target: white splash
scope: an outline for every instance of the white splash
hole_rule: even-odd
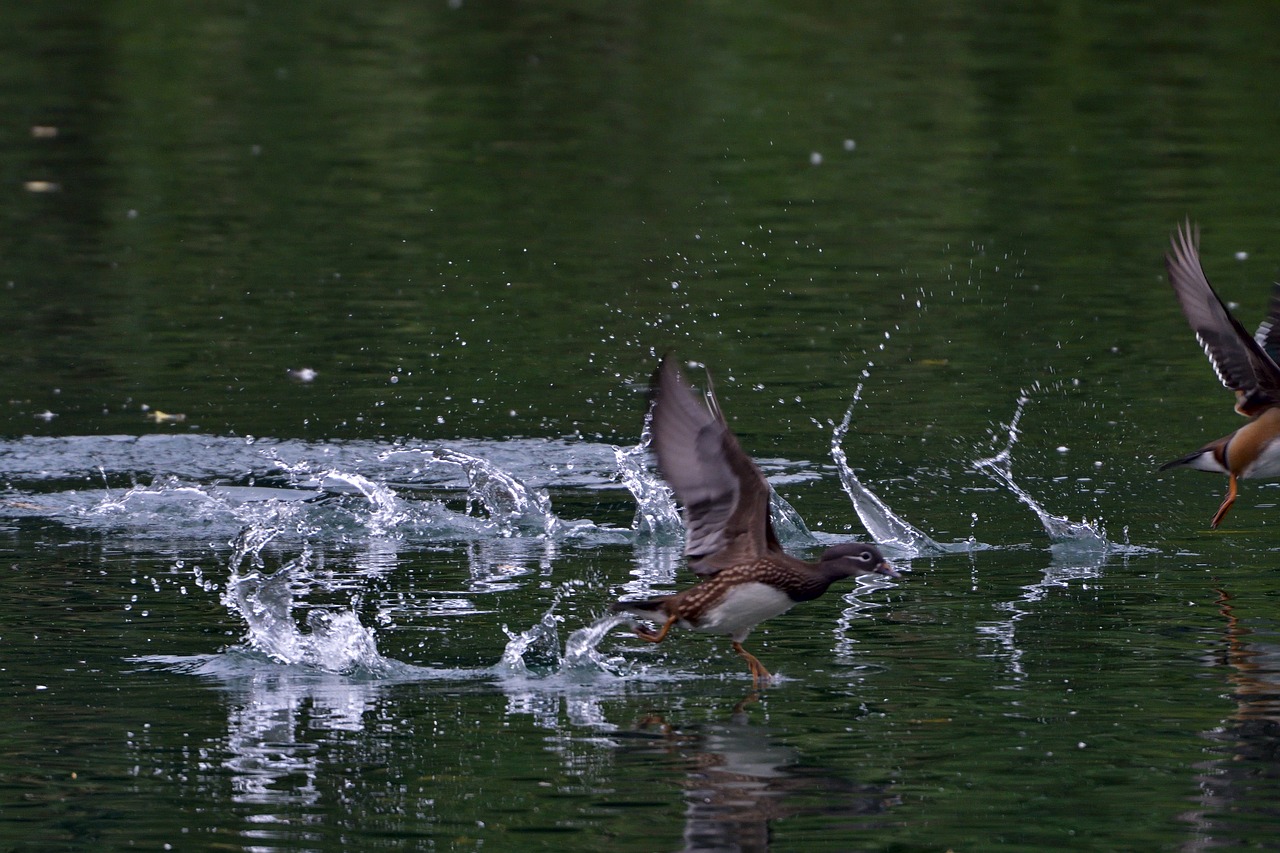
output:
[[[1008,488],[1022,503],[1034,512],[1052,541],[1056,543],[1069,543],[1076,546],[1105,550],[1108,544],[1105,535],[1105,531],[1100,524],[1092,524],[1085,520],[1073,522],[1066,518],[1049,513],[1038,501],[1016,483],[1012,474],[1012,450],[1018,439],[1020,421],[1030,397],[1025,389],[1020,392],[1014,414],[1008,426],[1007,441],[1003,449],[993,457],[977,460],[973,463],[975,468]]]
[[[358,474],[335,470],[328,470],[316,476],[325,491],[344,493],[355,492],[367,500],[372,510],[364,523],[369,532],[377,537],[391,534],[397,526],[408,518],[408,514],[402,506],[395,491],[385,484],[377,482]]]
[[[627,665],[622,657],[606,657],[598,649],[598,645],[612,630],[620,625],[630,623],[631,619],[623,614],[604,617],[589,625],[572,632],[566,641],[564,653],[561,664],[563,670],[579,670],[617,672]]]
[[[232,572],[220,600],[226,607],[243,618],[249,630],[243,640],[246,646],[284,665],[300,665],[328,672],[385,674],[396,665],[378,653],[374,631],[362,625],[352,607],[315,607],[308,610],[304,619],[306,630],[298,624],[298,594],[308,591],[319,583],[310,570],[310,549],[270,574],[258,568],[242,574],[238,566],[247,556],[260,566],[260,550],[275,534],[271,532],[255,531],[242,538],[232,559]]]
[[[559,625],[564,619],[553,612],[560,601],[556,599],[538,622],[522,632],[512,632],[504,624],[503,629],[509,639],[501,657],[495,667],[496,671],[507,674],[527,674],[531,666],[541,669],[558,670],[562,659],[559,642]]]
[[[775,533],[781,542],[799,545],[812,544],[815,538],[799,513],[790,503],[783,498],[770,486],[770,514]]]
[[[598,646],[613,629],[631,621],[627,616],[613,615],[604,617],[571,633],[562,647],[559,638],[559,627],[565,619],[554,612],[567,592],[567,588],[562,590],[537,623],[524,631],[514,632],[503,626],[509,640],[494,670],[501,675],[528,675],[532,672],[545,677],[575,672],[617,674],[628,666],[621,657],[607,657],[598,650]]]
[[[848,462],[842,443],[851,423],[853,411],[859,400],[862,388],[860,383],[842,420],[832,431],[831,452],[842,486],[852,501],[855,511],[870,535],[879,544],[893,546],[914,555],[945,553],[953,549],[942,545],[892,511],[877,495],[861,483]]]
[[[546,490],[530,489],[510,474],[486,459],[450,449],[434,451],[436,460],[459,466],[468,480],[467,507],[469,514],[477,504],[485,511],[501,537],[516,536],[521,529],[532,529],[548,537],[555,536],[562,524],[552,510],[550,498]]]
[[[650,418],[646,416],[644,429],[639,444],[626,448],[614,447],[617,477],[633,496],[638,506],[633,524],[634,531],[642,536],[675,537],[683,535],[683,524],[671,490],[656,473],[652,472],[647,465],[648,450],[650,443]]]

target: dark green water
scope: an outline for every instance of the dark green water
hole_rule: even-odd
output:
[[[1154,468],[1240,425],[1164,283],[1162,253],[1176,221],[1199,220],[1205,270],[1248,327],[1260,320],[1280,267],[1275,140],[1280,132],[1280,7],[1260,4],[544,4],[90,4],[49,1],[0,5],[0,566],[8,576],[0,622],[0,849],[1112,850],[1271,846],[1280,825],[1280,627],[1275,484],[1248,482],[1221,532],[1205,529],[1225,486],[1219,477]],[[652,648],[617,630],[575,646],[618,596],[687,584],[671,527],[647,533],[614,451],[638,443],[646,378],[663,350],[709,364],[733,427],[813,533],[788,538],[800,553],[863,530],[829,454],[832,431],[858,394],[845,450],[860,479],[900,516],[953,550],[933,556],[898,550],[902,581],[837,590],[757,629],[748,644],[782,679],[749,704],[750,677],[722,640],[684,633]],[[973,464],[998,452],[1025,393],[1011,473],[1033,502],[1100,534],[1082,543],[1052,537],[1028,505]]]

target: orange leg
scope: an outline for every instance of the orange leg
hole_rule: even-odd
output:
[[[1227,495],[1215,515],[1211,523],[1211,528],[1217,528],[1236,499],[1238,491],[1237,479],[1234,474],[1229,474],[1229,486]]]
[[[637,626],[634,631],[638,637],[646,641],[654,643],[661,643],[673,625],[678,621],[678,616],[669,616],[667,620],[660,630],[656,632],[649,632]]]
[[[761,681],[768,683],[771,678],[770,674],[757,658],[745,649],[740,642],[734,641],[732,644],[734,651],[740,656],[745,659],[750,669],[753,679],[753,685],[758,687]]]

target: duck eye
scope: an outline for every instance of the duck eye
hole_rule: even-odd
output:
[[[862,552],[856,557],[861,561],[866,562],[870,560],[871,556],[869,552]]]

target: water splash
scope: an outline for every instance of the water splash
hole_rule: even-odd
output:
[[[505,624],[502,631],[510,638],[494,670],[506,674],[528,674],[531,666],[540,670],[554,670],[559,668],[562,659],[559,642],[559,625],[564,619],[553,612],[560,601],[556,599],[536,624],[518,633],[510,631]]]
[[[326,492],[355,493],[366,499],[372,510],[364,520],[365,526],[373,536],[384,536],[394,531],[396,527],[407,519],[409,515],[403,508],[395,491],[385,484],[374,481],[359,474],[332,469],[317,475],[320,485]]]
[[[626,667],[626,661],[618,657],[607,657],[598,650],[599,643],[617,626],[631,623],[630,617],[622,615],[610,615],[572,632],[561,649],[558,630],[565,619],[555,612],[563,597],[569,593],[566,585],[537,622],[525,631],[513,632],[504,625],[503,630],[509,639],[500,659],[493,669],[501,675],[527,675],[532,672],[543,676],[562,674],[576,671],[581,672],[617,674]]]
[[[373,630],[362,625],[352,607],[313,607],[306,612],[304,631],[298,623],[296,614],[299,596],[322,584],[310,570],[311,553],[308,549],[270,574],[261,569],[260,550],[275,536],[275,531],[249,530],[236,547],[231,574],[221,598],[223,605],[244,619],[249,631],[243,641],[245,646],[281,664],[305,666],[333,673],[385,675],[397,666],[378,652]],[[238,567],[247,558],[260,567],[241,574]]]
[[[452,448],[413,448],[397,447],[379,455],[380,461],[385,462],[399,455],[414,454],[427,460],[426,468],[447,466],[461,472],[466,482],[466,504],[463,519],[481,521],[478,533],[503,538],[516,538],[529,534],[549,540],[559,540],[592,538],[610,541],[625,540],[625,533],[607,525],[598,525],[586,519],[566,520],[555,515],[548,490],[531,486],[491,459]],[[549,465],[551,471],[576,472],[582,464],[575,460],[561,465]],[[408,472],[419,483],[424,472],[422,468],[416,467]],[[575,476],[580,480],[594,483],[594,474],[583,473]],[[453,484],[434,483],[427,488],[455,488]],[[575,481],[573,485],[581,486],[583,482]]]
[[[566,670],[580,670],[584,669],[594,671],[619,672],[627,664],[622,657],[606,657],[598,649],[599,643],[619,625],[630,623],[630,618],[624,615],[611,615],[597,620],[592,624],[574,631],[566,640],[562,668]]]
[[[615,677],[626,669],[625,659],[604,657],[596,647],[616,624],[627,621],[625,617],[609,616],[571,633],[560,656],[556,630],[553,604],[539,622],[528,631],[515,634],[508,632],[511,639],[495,672],[501,676],[500,686],[507,695],[507,714],[526,714],[532,716],[538,724],[557,733],[554,737],[568,747],[573,737],[565,732],[560,720],[562,707],[571,724],[604,732],[616,730],[616,726],[608,721],[601,699],[629,685],[628,681]],[[529,663],[536,667],[534,677],[530,677]]]
[[[1014,414],[1007,428],[1007,440],[1005,446],[993,457],[977,460],[973,463],[975,468],[1006,487],[1037,516],[1051,540],[1070,549],[1105,550],[1108,546],[1104,530],[1100,524],[1092,524],[1086,520],[1073,522],[1066,518],[1049,513],[1038,501],[1016,483],[1012,474],[1012,450],[1019,437],[1019,424],[1030,396],[1024,388],[1019,395]]]
[[[842,420],[832,431],[831,452],[842,486],[852,501],[855,511],[870,535],[879,544],[893,546],[914,555],[945,553],[954,549],[942,545],[892,511],[878,496],[860,482],[847,460],[842,444],[850,426],[854,408],[859,401],[862,388],[860,383]]]
[[[674,537],[683,536],[683,525],[671,490],[657,475],[650,471],[647,465],[647,453],[650,443],[650,422],[647,416],[639,444],[626,448],[614,447],[617,477],[633,496],[637,504],[637,509],[633,524],[634,531],[641,536]]]
[[[797,510],[770,486],[770,514],[775,533],[782,544],[811,545],[816,539]]]
[[[435,451],[435,459],[460,467],[468,480],[467,507],[468,514],[477,504],[485,511],[501,536],[507,537],[515,535],[521,530],[532,529],[548,537],[554,536],[562,524],[552,510],[549,495],[545,490],[528,488],[513,476],[486,459],[450,449]]]

